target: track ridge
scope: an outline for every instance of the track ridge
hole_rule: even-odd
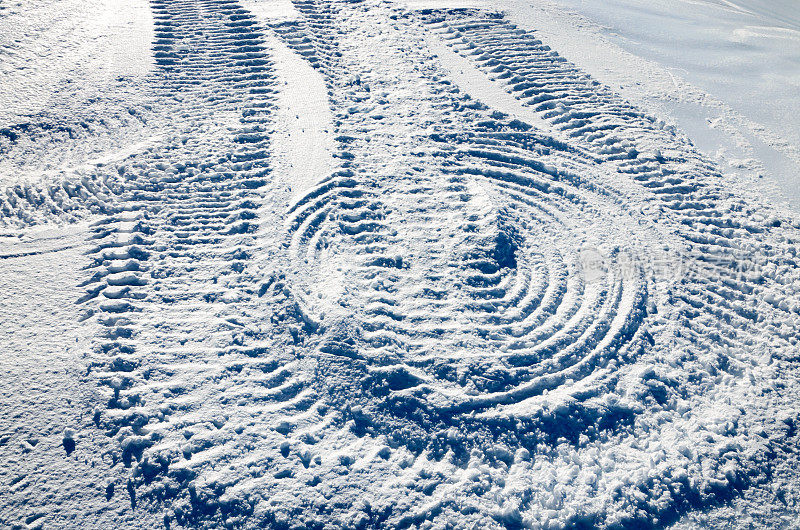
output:
[[[156,27],[149,107],[161,135],[121,158],[86,170],[80,182],[7,190],[2,221],[21,226],[50,219],[79,220],[94,212],[81,307],[86,324],[96,328],[87,375],[100,389],[93,421],[114,443],[104,458],[113,476],[105,495],[129,495],[131,507],[164,514],[164,527],[399,528],[457,525],[480,528],[659,528],[689,512],[728,502],[770,474],[776,454],[790,451],[795,418],[774,416],[794,388],[777,383],[792,366],[800,308],[799,227],[747,205],[745,199],[725,191],[719,171],[674,130],[625,101],[501,15],[481,10],[407,10],[382,1],[294,0],[296,20],[263,24],[235,0],[150,0]],[[295,181],[270,166],[279,85],[269,52],[269,31],[315,68],[324,81],[334,121],[337,168],[294,197]],[[439,38],[543,119],[528,124],[464,93],[426,43]]]
[[[438,500],[453,495],[500,524],[537,524],[537,510],[556,508],[572,524],[657,525],[691,509],[726,501],[764,473],[770,452],[783,443],[779,436],[763,444],[751,434],[762,428],[781,431],[768,417],[745,417],[710,437],[682,423],[693,406],[698,417],[740,416],[733,408],[712,412],[738,383],[765,373],[741,364],[735,348],[759,348],[759,326],[745,306],[761,289],[733,252],[748,249],[771,261],[771,221],[753,221],[740,214],[745,203],[721,189],[718,171],[672,130],[622,100],[501,17],[478,12],[422,14],[428,28],[462,44],[465,53],[509,83],[553,128],[542,133],[470,99],[441,74],[434,58],[386,35],[396,30],[425,49],[411,15],[370,4],[294,2],[305,18],[282,25],[279,34],[327,78],[341,148],[342,168],[296,202],[288,211],[289,283],[298,295],[298,308],[313,329],[303,354],[316,358],[323,395],[331,396],[335,411],[323,440],[349,439],[351,435],[388,444],[387,461],[410,450],[417,458],[471,467],[477,458],[499,473],[516,466],[550,470],[596,450],[619,459],[618,447],[630,448],[617,465],[632,470],[621,491],[595,477],[582,486],[575,482],[568,497],[606,499],[576,513],[544,483],[526,483],[538,500],[504,508],[463,493],[462,486],[427,477],[426,495]],[[659,438],[672,431],[682,442],[664,449],[654,475],[638,476],[636,436]],[[392,525],[419,524],[453,508],[444,503],[410,521],[390,515]],[[708,399],[700,377],[724,380],[715,399]],[[392,502],[416,504],[414,487]],[[381,15],[391,20],[391,29],[378,30]],[[794,315],[775,313],[788,327]],[[506,76],[504,60],[520,70]],[[525,52],[510,50],[518,40]],[[778,287],[765,277],[764,289]],[[544,80],[523,77],[533,71]]]
[[[271,328],[260,297],[275,298],[260,278],[253,276],[251,261],[258,247],[259,213],[265,191],[271,186],[269,151],[276,82],[261,29],[253,16],[232,0],[170,1],[152,0],[157,35],[153,48],[158,69],[150,82],[156,103],[168,111],[170,122],[164,128],[165,140],[117,165],[118,178],[114,186],[115,212],[93,223],[85,296],[79,300],[86,318],[96,319],[104,330],[95,342],[89,371],[101,387],[101,402],[95,410],[95,423],[119,443],[106,459],[114,468],[127,469],[121,475],[134,508],[143,504],[154,510],[165,510],[165,523],[195,524],[208,518],[237,516],[253,509],[239,499],[219,498],[229,485],[209,483],[209,473],[219,456],[249,443],[240,436],[244,428],[232,420],[238,403],[258,404],[279,417],[306,406],[303,379],[296,372],[297,360],[272,348]],[[196,480],[205,481],[207,488],[195,487]]]

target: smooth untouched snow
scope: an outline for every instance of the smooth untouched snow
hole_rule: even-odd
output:
[[[523,24],[534,24],[573,61],[629,98],[646,106],[653,106],[687,132],[698,147],[732,176],[743,178],[747,187],[766,191],[771,201],[786,203],[796,212],[800,210],[800,187],[797,176],[800,172],[800,125],[790,117],[799,114],[800,68],[798,53],[800,46],[799,9],[794,1],[712,1],[646,2],[638,0],[615,0],[611,2],[587,0],[561,0],[532,3],[510,0],[500,3]]]
[[[62,105],[70,105],[69,110],[97,95],[117,78],[131,76],[140,77],[150,70],[152,63],[150,48],[152,39],[152,19],[145,3],[129,0],[120,1],[104,0],[61,0],[55,1],[32,0],[24,2],[7,3],[0,14],[4,30],[0,36],[0,75],[3,79],[3,88],[0,92],[0,128],[17,123],[20,118],[43,112],[57,112]]]

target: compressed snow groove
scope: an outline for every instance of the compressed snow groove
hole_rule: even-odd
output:
[[[233,0],[154,0],[156,73],[151,80],[154,112],[170,115],[166,140],[113,166],[113,209],[94,224],[85,295],[79,302],[105,329],[96,339],[90,369],[104,394],[94,421],[120,444],[108,460],[124,470],[132,505],[165,512],[166,524],[216,527],[337,528],[479,527],[484,528],[659,527],[692,510],[724,502],[769,474],[771,455],[783,450],[793,420],[769,415],[780,396],[773,382],[797,341],[797,232],[779,219],[762,217],[719,187],[720,174],[686,140],[601,86],[536,39],[496,14],[473,10],[406,12],[380,2],[294,1],[301,18],[264,28]],[[286,207],[279,223],[258,229],[264,201],[286,187],[268,168],[276,80],[261,36],[271,30],[324,76],[333,113],[339,167]],[[545,131],[474,100],[454,85],[425,43],[430,37],[442,39],[543,117]],[[743,268],[743,260],[758,261],[759,270]],[[261,239],[279,241],[265,252]]]
[[[785,429],[757,405],[744,414],[759,392],[756,381],[771,374],[739,351],[763,352],[763,325],[748,308],[765,291],[779,292],[795,259],[797,234],[774,219],[757,219],[741,200],[722,191],[716,169],[670,129],[630,105],[498,15],[477,12],[423,13],[417,18],[534,107],[553,128],[543,133],[459,94],[417,43],[414,22],[370,4],[295,2],[307,19],[283,25],[283,36],[328,77],[341,149],[342,167],[289,209],[287,248],[306,335],[297,333],[322,373],[317,383],[349,422],[340,434],[329,433],[323,440],[344,440],[353,434],[369,442],[409,489],[371,495],[363,524],[403,527],[437,519],[509,526],[659,526],[687,510],[725,501],[768,473],[768,456],[785,442]],[[799,308],[793,300],[769,313],[790,330]],[[777,275],[746,270],[744,260],[765,260],[783,271]],[[790,236],[789,255],[773,255],[773,242]],[[775,351],[788,351],[795,340],[785,334]],[[379,24],[380,16],[393,18],[396,35]],[[408,451],[418,464],[406,472]],[[399,515],[408,506],[418,515]]]
[[[89,254],[85,296],[79,300],[86,318],[96,318],[105,330],[95,341],[90,368],[103,393],[94,417],[98,426],[119,441],[118,449],[107,456],[112,465],[127,468],[127,489],[133,507],[144,503],[152,509],[170,509],[164,520],[187,525],[215,512],[227,515],[240,507],[214,499],[212,509],[192,481],[206,462],[215,460],[213,448],[238,434],[225,427],[225,402],[217,401],[211,411],[202,408],[204,397],[237,376],[247,388],[247,366],[260,376],[250,385],[263,393],[251,399],[267,407],[274,401],[282,410],[301,405],[289,399],[297,395],[290,360],[274,355],[265,360],[258,357],[268,349],[261,325],[247,309],[259,295],[257,282],[246,273],[258,224],[258,209],[270,175],[268,154],[275,81],[260,29],[251,15],[231,0],[179,1],[151,1],[156,27],[154,50],[157,70],[150,80],[154,109],[172,117],[163,136],[168,139],[114,166],[119,177],[114,186],[115,211],[92,224],[94,248]],[[231,388],[227,398],[234,402],[236,389]]]

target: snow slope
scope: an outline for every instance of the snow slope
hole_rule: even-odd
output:
[[[312,0],[151,0],[153,68],[143,77],[110,87],[86,108],[53,105],[59,117],[36,114],[31,127],[6,129],[1,167],[27,172],[23,183],[7,179],[0,193],[3,343],[0,416],[8,426],[0,441],[0,523],[10,527],[527,528],[775,527],[797,517],[797,329],[800,322],[799,221],[788,212],[750,196],[685,134],[653,111],[652,99],[635,105],[560,54],[535,27],[539,8],[509,4],[508,12],[415,2]],[[99,118],[100,126],[67,136],[47,125]]]

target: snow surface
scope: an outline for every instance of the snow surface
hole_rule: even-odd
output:
[[[721,37],[698,37],[710,23],[723,32],[757,16],[795,32],[790,3],[765,11],[755,3],[727,4],[713,23],[699,16],[718,5],[681,2],[687,9],[617,0],[612,4],[582,3],[578,14],[558,2],[499,1],[491,6],[460,0],[260,0],[42,1],[0,6],[2,117],[0,132],[0,525],[12,528],[724,528],[791,527],[798,516],[798,328],[800,324],[800,221],[797,211],[780,203],[792,176],[771,171],[778,159],[794,163],[800,145],[792,129],[774,130],[781,108],[796,108],[796,52],[774,48],[773,31],[738,36],[762,42],[727,69],[705,68],[705,60],[722,61]],[[753,102],[742,94],[749,74],[769,96]],[[687,42],[682,56],[666,54],[666,34]],[[721,88],[708,82],[743,76]],[[677,58],[693,66],[676,74]],[[619,30],[616,37],[591,20]]]
[[[646,2],[639,0],[560,0],[559,4],[582,15],[595,23],[612,42],[639,57],[657,62],[678,79],[692,83],[746,118],[750,125],[739,142],[721,132],[723,128],[718,122],[726,114],[717,109],[697,114],[696,109],[673,108],[672,113],[683,128],[693,133],[697,145],[712,154],[720,152],[729,159],[757,158],[764,166],[762,173],[775,181],[780,192],[796,209],[800,209],[800,155],[795,147],[800,144],[800,120],[792,118],[800,114],[800,60],[800,8],[794,0],[775,1],[753,0],[735,1],[685,0],[677,2]]]
[[[150,48],[152,37],[152,20],[146,4],[132,0],[115,1],[109,0],[31,0],[4,5],[2,14],[4,31],[0,38],[0,74],[3,78],[3,89],[0,95],[0,127],[16,124],[22,116],[31,116],[43,111],[55,112],[61,104],[76,105],[74,100],[83,101],[95,97],[118,77],[141,76],[147,73],[152,63]]]

